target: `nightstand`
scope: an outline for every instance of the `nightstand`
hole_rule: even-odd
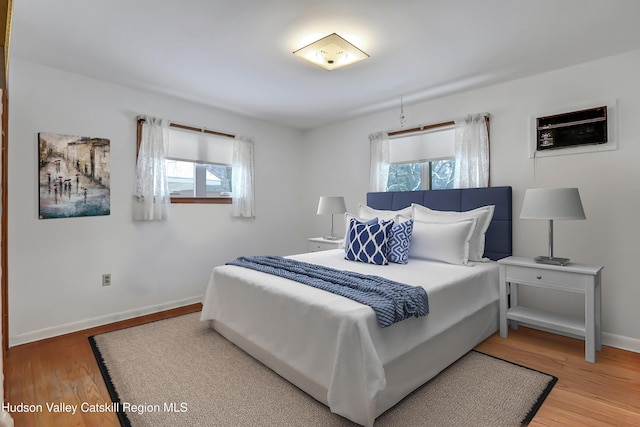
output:
[[[344,247],[344,239],[333,240],[327,239],[323,237],[316,237],[312,238],[309,238],[309,250],[312,252],[342,248]]]
[[[585,359],[590,362],[595,362],[595,352],[601,350],[601,272],[604,266],[573,263],[561,266],[537,263],[532,259],[520,257],[508,257],[498,261],[500,268],[500,336],[506,339],[508,335],[507,321],[510,320],[513,329],[517,329],[519,322],[558,332],[585,338]],[[517,289],[520,285],[551,289],[582,294],[585,298],[585,314],[584,319],[549,312],[524,306],[518,305]],[[510,306],[508,302],[508,296],[510,292]]]

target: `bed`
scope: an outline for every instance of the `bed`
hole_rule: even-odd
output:
[[[498,268],[495,260],[511,255],[511,187],[492,188],[378,193],[367,193],[367,205],[373,209],[399,211],[414,204],[441,211],[463,212],[490,205],[495,207],[486,235],[484,256],[494,261],[470,262],[466,265],[456,265],[425,259],[410,259],[407,264],[374,265],[346,260],[344,250],[340,249],[302,254],[286,257],[315,264],[379,276],[426,288],[431,312],[425,317],[412,317],[384,328],[379,326],[374,312],[370,307],[340,296],[286,279],[233,265],[218,266],[213,269],[206,291],[201,318],[235,344],[338,414],[362,425],[371,426],[377,417],[459,358],[498,329]]]

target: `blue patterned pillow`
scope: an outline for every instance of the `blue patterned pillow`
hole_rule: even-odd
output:
[[[392,228],[388,246],[389,244],[388,261],[401,264],[407,264],[410,244],[413,227],[413,219],[409,219],[399,224],[394,224]]]
[[[365,220],[354,217],[353,215],[347,212],[345,213],[346,225],[346,229],[344,247],[346,252],[351,240],[350,239],[350,231],[349,233],[350,222],[352,219],[359,223],[367,224],[368,225],[372,225],[378,223],[378,219],[377,217]]]
[[[375,224],[365,224],[351,218],[349,225],[349,231],[348,246],[345,247],[346,259],[380,265],[387,265],[388,261],[387,257],[388,251],[388,241],[393,225],[393,221],[385,221]]]

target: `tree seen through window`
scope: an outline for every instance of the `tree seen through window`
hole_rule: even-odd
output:
[[[455,165],[455,159],[447,159],[429,162],[397,164],[390,165],[389,170],[387,186],[387,191],[413,191],[431,189],[449,189],[453,188]]]

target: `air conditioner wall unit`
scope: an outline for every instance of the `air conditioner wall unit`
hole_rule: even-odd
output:
[[[607,106],[602,106],[571,112],[541,117],[536,118],[536,150],[540,151],[587,145],[606,144],[608,141]]]

